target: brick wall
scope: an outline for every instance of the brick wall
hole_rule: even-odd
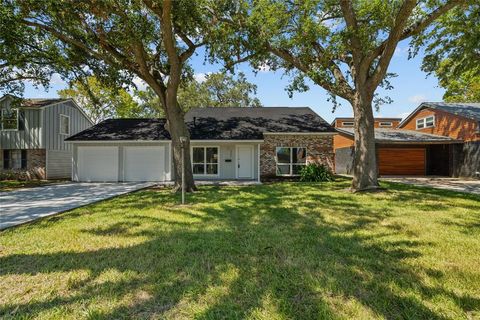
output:
[[[27,149],[27,169],[9,170],[3,170],[3,149],[0,149],[0,178],[4,177],[4,178],[25,180],[40,179],[46,179],[46,149]]]
[[[264,134],[264,143],[260,145],[260,173],[262,177],[272,177],[276,176],[276,163],[275,159],[276,153],[276,147],[305,147],[307,150],[307,163],[313,163],[324,164],[334,171],[334,161],[333,138],[334,135],[272,135]]]

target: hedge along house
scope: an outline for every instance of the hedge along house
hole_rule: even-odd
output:
[[[194,178],[198,180],[248,180],[259,181],[263,178],[297,176],[302,167],[311,162],[323,164],[333,170],[334,163],[333,150],[333,136],[337,133],[330,125],[309,108],[268,107],[262,108],[226,108],[199,108],[191,110],[185,116],[191,139],[191,156]],[[102,122],[67,139],[73,146],[73,172],[72,179],[77,181],[172,181],[172,148],[169,134],[165,127],[165,119],[111,119]]]
[[[70,135],[77,133],[89,127],[93,124],[78,105],[72,99],[23,99],[10,95],[6,95],[0,98],[0,177],[23,179],[51,179],[70,178],[72,167],[72,149],[70,145],[64,143],[64,139]]]

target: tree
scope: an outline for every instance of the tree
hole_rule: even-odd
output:
[[[236,78],[223,72],[217,73],[207,74],[204,81],[199,81],[195,80],[189,82],[182,86],[179,92],[179,103],[185,112],[194,107],[262,107],[259,99],[252,96],[256,94],[257,86],[247,81],[245,74],[240,72]]]
[[[415,39],[416,49],[412,54],[417,54],[420,49],[425,48],[425,53],[421,69],[429,74],[434,74],[439,80],[440,86],[446,89],[444,100],[451,102],[476,102],[480,101],[480,49],[480,3],[477,1],[469,1],[468,7],[459,7],[452,10],[447,14],[439,18],[437,22],[429,32],[420,35]]]
[[[217,29],[217,36],[221,41],[215,42],[216,50],[225,53],[221,56],[227,60],[227,65],[248,60],[257,68],[266,63],[273,70],[281,69],[293,78],[288,90],[308,90],[306,78],[330,93],[335,104],[337,97],[345,99],[352,105],[354,115],[355,149],[352,189],[358,191],[378,188],[373,114],[372,105],[386,101],[377,95],[377,89],[381,87],[390,88],[387,70],[398,43],[421,33],[437,19],[459,4],[462,0],[436,1],[418,1],[414,0],[394,1],[373,0],[369,1],[342,0],[338,1],[322,0],[305,1],[245,0],[238,5],[231,5],[227,14],[215,16],[222,27]]]
[[[53,43],[67,66],[68,76],[71,76],[70,66],[88,75],[95,75],[102,83],[112,86],[131,83],[134,75],[145,81],[158,97],[161,107],[167,118],[167,128],[172,138],[175,187],[180,188],[181,166],[181,138],[186,137],[184,147],[189,150],[189,133],[184,122],[184,114],[177,101],[178,90],[181,80],[192,73],[188,61],[198,48],[208,43],[210,29],[216,27],[210,18],[212,12],[206,11],[202,1],[174,0],[106,0],[102,1],[90,0],[81,1],[71,0],[4,0],[2,4],[7,11],[1,15],[12,17],[10,28],[14,29],[18,26],[28,30],[29,35],[42,37],[44,43]],[[184,164],[187,192],[195,189],[191,166],[190,154],[186,153]],[[38,48],[25,48],[34,54]],[[54,68],[63,69],[61,65],[55,64]]]
[[[75,100],[95,123],[97,123],[108,118],[137,118],[158,117],[158,107],[152,107],[152,105],[137,102],[132,95],[125,88],[113,88],[103,85],[94,77],[89,77],[74,81],[70,83],[69,87],[58,91],[58,95],[63,98],[71,98]]]

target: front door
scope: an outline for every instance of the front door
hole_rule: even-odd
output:
[[[253,179],[253,146],[237,146],[237,178],[242,179]]]

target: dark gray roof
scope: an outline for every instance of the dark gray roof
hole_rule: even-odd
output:
[[[185,116],[185,120],[189,129],[191,140],[254,140],[263,139],[263,133],[336,133],[335,129],[309,108],[279,107],[245,108],[227,107],[223,108],[198,108],[190,110]],[[104,121],[97,125],[70,137],[66,141],[124,140],[162,140],[171,139],[164,127],[165,119],[112,119]]]
[[[426,102],[422,104],[423,106],[438,109],[450,113],[472,119],[480,121],[480,103],[456,103],[434,102]]]
[[[63,102],[68,100],[70,99],[61,99],[57,98],[59,99],[26,99],[22,101],[22,106],[25,107],[42,107],[50,105],[56,103]]]
[[[457,103],[435,102],[424,102],[418,107],[407,117],[398,125],[401,127],[408,122],[408,120],[416,114],[420,110],[424,108],[429,108],[436,109],[456,115],[475,120],[480,122],[480,103]]]
[[[294,132],[305,133],[314,133],[335,132],[334,128],[329,125],[325,120],[308,107],[268,107],[254,108],[227,107],[223,108],[196,108],[189,111],[185,117],[192,139],[211,139],[226,140],[263,139],[263,133],[267,132],[276,133],[290,133]]]
[[[61,102],[66,101],[71,99],[51,98],[22,98],[9,94],[7,94],[1,97],[0,96],[0,100],[7,99],[5,98],[10,98],[19,101],[21,107],[42,107]]]
[[[97,124],[68,138],[64,141],[111,141],[134,140],[144,141],[159,140],[169,140],[170,136],[168,132],[165,128],[166,119],[108,119]]]
[[[395,129],[389,129],[375,128],[375,142],[378,143],[421,143],[455,143],[460,141],[454,139],[449,137],[437,135],[429,134],[421,132],[409,130]],[[337,128],[338,132],[346,134],[353,137],[354,135],[354,128]]]

